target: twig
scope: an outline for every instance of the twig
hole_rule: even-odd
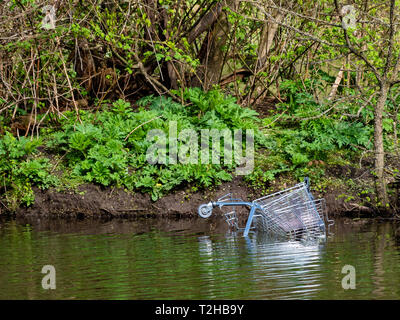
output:
[[[124,140],[125,141],[129,138],[131,134],[141,127],[157,119],[162,117],[164,115],[159,115],[161,116],[158,116],[147,121],[141,124],[135,128],[128,134]]]
[[[63,58],[63,55],[60,47],[58,47],[60,55],[60,58],[62,62],[67,81],[69,87],[71,92],[71,96],[73,101],[74,106],[78,121],[82,124],[82,120],[80,118],[79,114],[79,110],[75,99],[74,96],[72,85],[68,75],[68,73],[65,62]],[[57,38],[57,43],[59,43],[59,38]]]

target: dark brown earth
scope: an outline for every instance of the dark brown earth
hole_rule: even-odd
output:
[[[14,213],[18,216],[43,216],[80,218],[89,217],[97,217],[101,218],[114,217],[124,218],[135,217],[196,217],[198,206],[211,201],[215,201],[228,193],[232,193],[233,197],[247,201],[251,201],[264,195],[259,192],[255,191],[244,182],[242,177],[235,177],[233,181],[225,183],[210,190],[191,192],[187,190],[179,190],[154,202],[148,194],[130,193],[118,188],[103,188],[99,186],[88,184],[80,186],[76,192],[59,192],[53,189],[43,191],[35,188],[35,203],[29,208],[20,208]],[[325,198],[330,217],[340,216],[357,217],[373,217],[385,215],[380,211],[379,215],[373,208],[359,204],[362,199],[356,198],[350,201],[340,196],[345,191],[340,188],[336,190],[331,188],[321,193],[313,191],[315,198]],[[238,214],[243,222],[248,212],[247,208],[238,207]],[[338,174],[351,174],[342,168],[331,168],[332,172],[336,169]],[[221,215],[220,209],[214,209],[213,215]],[[355,172],[353,176],[359,176],[363,172]],[[393,216],[393,210],[386,214]],[[283,188],[276,186],[277,191]],[[290,187],[288,184],[283,187]]]
[[[67,217],[131,217],[135,216],[186,217],[192,217],[197,216],[197,208],[201,204],[216,200],[220,197],[231,192],[235,198],[240,198],[244,200],[251,200],[256,198],[254,192],[247,187],[240,177],[236,177],[232,182],[223,184],[214,188],[214,190],[206,190],[193,193],[183,190],[179,190],[162,198],[155,202],[151,200],[150,195],[138,193],[131,193],[127,192],[122,189],[112,188],[103,188],[97,185],[87,184],[80,186],[76,192],[59,192],[53,189],[45,190],[35,189],[35,203],[28,208],[20,208],[16,211],[16,215],[30,216],[34,215]]]

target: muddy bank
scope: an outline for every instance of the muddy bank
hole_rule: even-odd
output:
[[[130,193],[118,188],[103,188],[97,185],[87,184],[80,186],[76,191],[60,192],[53,189],[44,190],[35,189],[35,203],[28,208],[21,207],[14,213],[18,216],[43,216],[84,218],[85,217],[99,217],[103,218],[112,217],[128,218],[133,217],[196,217],[198,206],[203,203],[214,201],[228,193],[232,193],[234,197],[249,201],[253,200],[264,195],[248,186],[241,177],[235,177],[233,181],[225,183],[212,189],[195,192],[184,190],[179,190],[154,202],[148,194]],[[328,212],[330,216],[335,217],[339,216],[362,217],[393,216],[395,210],[390,210],[378,213],[374,208],[361,204],[361,199],[352,196],[351,199],[340,196],[344,193],[342,188],[330,188],[322,193],[313,190],[313,194],[317,198],[325,197]],[[239,207],[238,213],[241,218],[247,217],[248,209]],[[283,187],[291,187],[286,182],[284,186],[277,187],[276,191]],[[213,213],[218,215],[218,209]]]
[[[232,182],[223,184],[214,188],[213,190],[205,190],[197,192],[191,192],[187,190],[179,190],[156,201],[152,201],[149,194],[135,193],[126,192],[125,190],[116,188],[103,188],[99,186],[91,184],[86,184],[79,186],[75,192],[70,191],[66,192],[59,192],[53,189],[45,190],[35,189],[35,203],[28,208],[18,208],[15,214],[18,216],[34,216],[38,215],[45,216],[72,217],[129,217],[149,216],[172,217],[197,217],[197,209],[200,204],[215,200],[224,195],[231,192],[236,197],[248,200],[254,199],[258,195],[253,191],[247,187],[241,178],[235,178]]]

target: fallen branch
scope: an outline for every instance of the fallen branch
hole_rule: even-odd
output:
[[[143,64],[136,53],[137,52],[132,52],[137,62],[137,65],[140,71],[140,72],[153,87],[161,97],[162,93],[158,90],[161,89],[166,93],[179,102],[179,98],[156,79],[148,74]]]
[[[366,206],[360,205],[356,203],[349,203],[350,206],[352,206],[352,208],[348,209],[347,206],[345,206],[348,211],[352,211],[357,210],[360,212],[370,213],[374,213],[374,210],[371,208]]]

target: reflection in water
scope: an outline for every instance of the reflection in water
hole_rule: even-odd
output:
[[[88,220],[71,222],[57,220],[29,221],[0,221],[0,299],[320,299],[400,299],[400,263],[398,225],[389,223],[337,221],[333,231],[334,235],[325,241],[310,243],[298,241],[284,242],[269,238],[264,233],[254,233],[245,238],[240,234],[227,232],[224,221],[210,223],[202,219],[198,220],[162,221],[158,220],[110,221],[105,222]],[[55,265],[57,274],[57,289],[51,292],[41,289],[41,269],[46,264]],[[349,264],[356,268],[356,290],[344,290],[341,286],[343,266]]]
[[[256,238],[255,251],[257,270],[257,275],[263,283],[275,292],[279,291],[282,298],[302,298],[311,297],[320,285],[319,280],[321,272],[320,263],[323,253],[324,245],[317,242],[306,243],[297,241],[283,242],[273,242],[267,237],[261,235]]]
[[[209,268],[207,271],[209,276],[213,276],[210,272],[220,264],[220,257],[240,257],[240,252],[245,248],[247,253],[246,260],[248,264],[246,267],[252,270],[251,279],[257,287],[261,287],[272,293],[271,297],[276,296],[277,291],[282,291],[281,298],[291,298],[312,297],[312,293],[318,289],[319,285],[318,280],[320,277],[320,261],[324,252],[325,242],[321,241],[304,242],[298,241],[279,241],[262,232],[258,233],[254,233],[247,237],[243,237],[240,233],[232,232],[228,232],[225,237],[223,246],[220,240],[214,244],[209,236],[202,236],[198,238],[199,242],[199,250],[200,256],[207,258]],[[244,241],[244,248],[242,245]]]

